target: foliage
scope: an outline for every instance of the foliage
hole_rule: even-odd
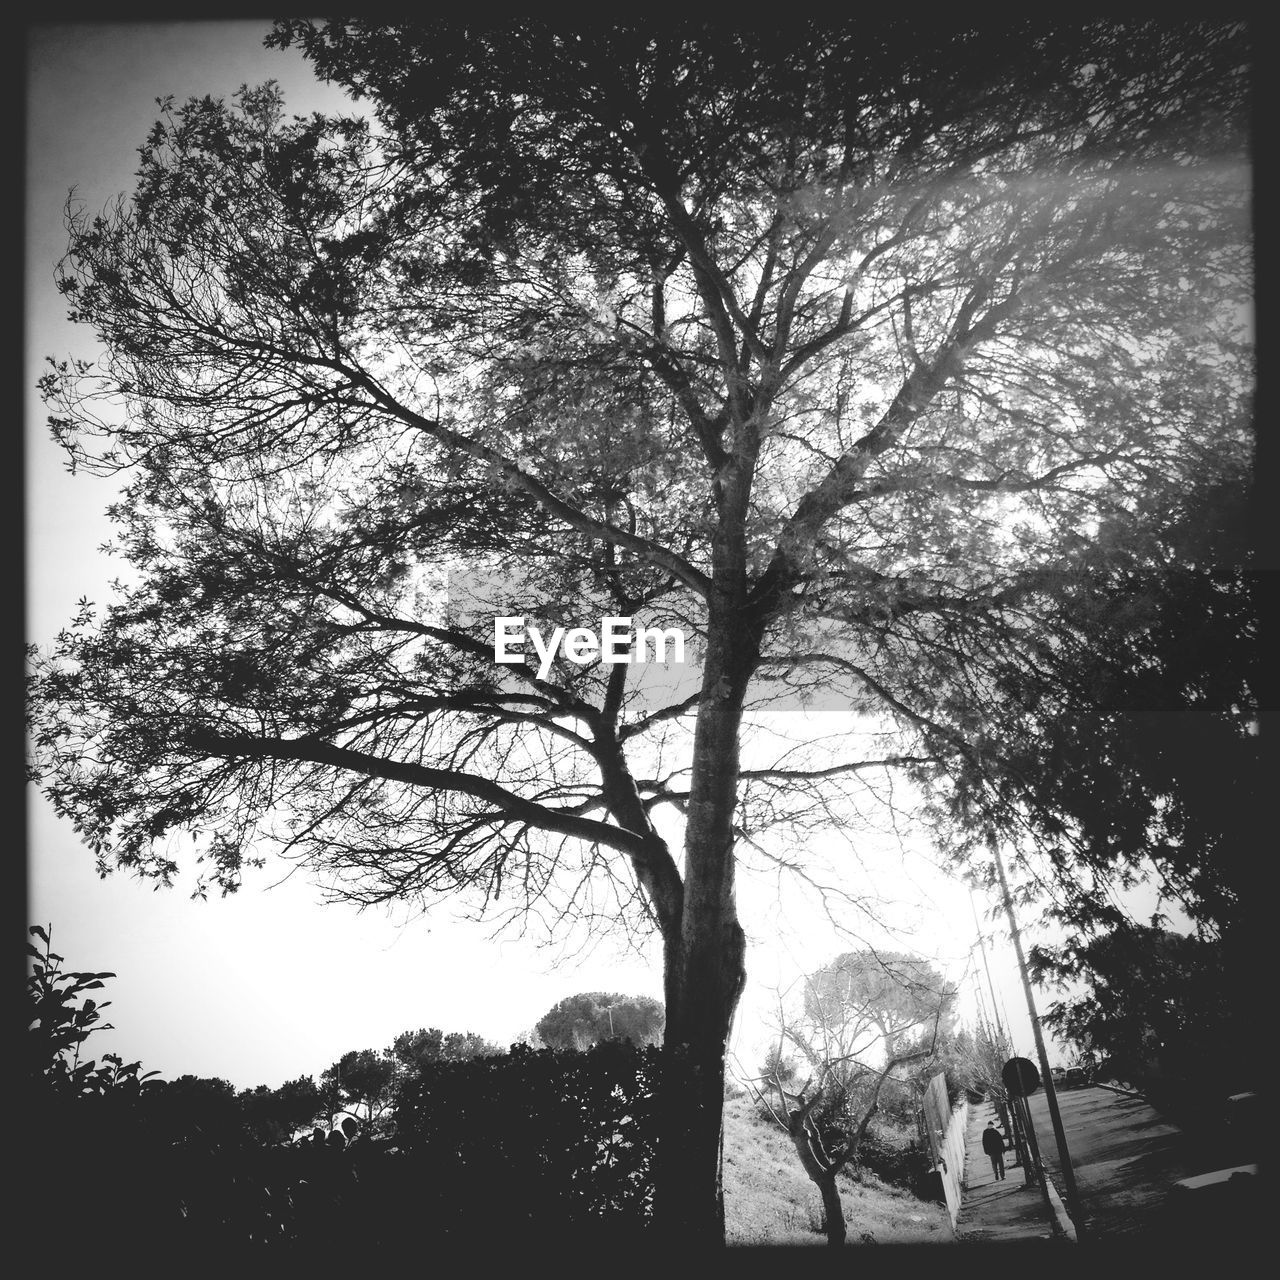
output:
[[[367,1049],[360,1051],[349,1051],[322,1073],[320,1083],[321,1090],[332,1090],[336,1107],[350,1110],[372,1124],[392,1105],[397,1078],[396,1061],[389,1054]]]
[[[1231,1005],[1224,1000],[1221,943],[1152,926],[1129,925],[1065,949],[1066,956],[1056,959],[1042,951],[1033,951],[1031,961],[1045,977],[1057,977],[1061,986],[1074,993],[1054,1002],[1043,1019],[1060,1039],[1077,1047],[1082,1065],[1092,1069],[1102,1066],[1145,1091],[1158,1104],[1184,1114],[1215,1110],[1228,1095],[1256,1085],[1245,1049],[1252,1032],[1238,1023]]]
[[[980,1097],[1002,1100],[1006,1092],[1000,1074],[1001,1068],[1012,1054],[1008,1047],[998,1043],[983,1025],[972,1030],[963,1027],[951,1034],[940,1036],[935,1052],[935,1063],[928,1068],[930,1075],[940,1067],[945,1073],[948,1098],[954,1107],[965,1095],[975,1101]]]
[[[903,1188],[922,1198],[926,1198],[930,1188],[930,1176],[933,1166],[927,1150],[915,1140],[914,1125],[909,1129],[897,1128],[882,1122],[870,1126],[858,1149],[857,1163],[859,1170],[869,1172],[887,1184]]]
[[[53,364],[42,382],[54,433],[79,468],[132,471],[114,514],[134,582],[100,615],[87,603],[33,672],[33,772],[100,861],[171,882],[191,848],[211,882],[230,892],[266,848],[306,861],[361,903],[468,891],[511,914],[660,931],[667,1041],[697,1050],[705,1096],[672,1094],[661,1183],[677,1218],[715,1232],[723,1048],[746,975],[733,887],[738,868],[821,825],[856,835],[867,783],[905,766],[974,772],[995,788],[986,726],[1005,663],[1048,699],[1060,674],[1043,655],[1062,581],[1151,560],[1141,530],[1210,463],[1242,453],[1252,366],[1241,318],[1250,296],[1245,127],[1249,31],[1236,22],[778,21],[747,27],[646,17],[568,29],[546,20],[283,21],[273,37],[370,102],[374,118],[288,119],[274,87],[162,107],[130,196],[98,216],[74,210],[58,287],[107,352],[101,365]],[[494,664],[494,615],[568,626],[609,615],[687,631],[694,664],[660,679],[638,663]],[[807,697],[855,711],[848,734],[772,749],[759,717]],[[684,849],[669,848],[660,815],[671,815]]]
[[[95,1097],[109,1094],[116,1098],[137,1098],[157,1072],[142,1072],[140,1062],[124,1063],[119,1055],[104,1053],[101,1066],[96,1059],[81,1060],[81,1049],[92,1034],[112,1028],[101,1020],[102,1012],[111,1002],[100,1002],[84,993],[102,989],[114,973],[71,972],[63,970],[63,957],[51,952],[51,927],[33,925],[28,933],[43,942],[43,951],[28,941],[26,1068],[27,1084],[44,1095],[67,1097]]]
[[[266,1145],[287,1143],[301,1130],[329,1113],[329,1101],[311,1076],[303,1076],[286,1082],[274,1089],[264,1086],[243,1090],[237,1096],[245,1122],[256,1141]]]
[[[932,964],[918,957],[898,952],[868,950],[844,953],[806,979],[804,1001],[805,1022],[824,1038],[834,1036],[840,1048],[851,1050],[865,1029],[872,1026],[882,1037],[886,1054],[892,1057],[900,1043],[923,1035],[928,1038],[954,1021],[955,987]]]
[[[478,1057],[495,1056],[505,1051],[473,1032],[443,1032],[437,1028],[421,1028],[415,1031],[406,1031],[397,1036],[388,1052],[403,1067],[413,1070],[438,1062],[467,1061]]]
[[[648,1223],[652,1209],[651,1163],[654,1151],[657,1088],[663,1067],[657,1049],[611,1039],[582,1052],[513,1046],[509,1056],[430,1065],[401,1092],[396,1111],[397,1144],[413,1165],[415,1182],[429,1205],[432,1234],[466,1236],[490,1221],[489,1199],[496,1169],[520,1189],[516,1202],[503,1212],[506,1229],[542,1239],[563,1231],[609,1226],[633,1231]]]
[[[665,1017],[661,1002],[645,996],[627,996],[593,991],[568,997],[560,1001],[539,1020],[535,1029],[543,1044],[552,1049],[584,1049],[603,1040],[624,1039],[641,1046],[660,1043]]]
[[[764,1078],[776,1078],[786,1085],[795,1082],[800,1070],[800,1065],[796,1058],[785,1053],[785,1038],[780,1037],[777,1041],[771,1044],[757,1074]]]
[[[788,1015],[780,1002],[779,1040],[769,1054],[757,1099],[760,1109],[788,1133],[803,1167],[820,1191],[829,1246],[842,1247],[846,1238],[845,1218],[837,1177],[846,1168],[858,1168],[874,1116],[885,1110],[894,1111],[895,1092],[906,1104],[914,1123],[921,1102],[911,1080],[900,1073],[933,1059],[940,1027],[955,1001],[956,990],[928,962],[905,954],[865,952],[846,953],[804,980],[802,1011]],[[920,1159],[885,1160],[880,1151],[879,1164],[919,1193],[925,1184],[914,1176]],[[803,1066],[787,1062],[781,1051],[786,1042],[798,1049]],[[870,1066],[869,1052],[878,1040],[884,1045],[882,1065]]]
[[[1050,874],[1059,881],[1050,916],[1075,930],[1107,930],[1127,921],[1109,890],[1153,869],[1162,895],[1211,931],[1223,933],[1242,919],[1262,806],[1266,765],[1259,724],[1263,677],[1260,631],[1267,574],[1255,572],[1248,523],[1251,488],[1245,456],[1230,453],[1204,465],[1176,497],[1144,497],[1142,530],[1104,523],[1075,576],[1054,586],[1056,613],[1035,650],[993,661],[988,750],[1001,759],[998,783],[980,768],[955,769],[942,789],[948,800],[940,819],[954,846],[999,826],[1047,851]]]
[[[1266,961],[1257,847],[1267,826],[1266,798],[1274,751],[1263,731],[1266,669],[1261,635],[1275,575],[1258,568],[1249,533],[1250,506],[1258,504],[1244,458],[1227,454],[1210,461],[1161,507],[1148,497],[1142,532],[1104,524],[1080,574],[1056,588],[1057,608],[1038,652],[994,663],[987,748],[1000,759],[1001,778],[993,785],[989,769],[958,768],[934,794],[945,799],[938,809],[940,839],[957,854],[991,829],[1009,834],[1027,880],[1041,887],[1046,916],[1065,943],[1037,947],[1034,966],[1043,977],[1097,983],[1090,956],[1132,946],[1139,969],[1147,967],[1150,935],[1129,917],[1122,891],[1147,878],[1159,888],[1160,904],[1179,908],[1196,932],[1220,944],[1187,991],[1211,1017],[1198,1026],[1244,1026],[1252,1017],[1254,976]],[[1234,1035],[1232,1056],[1245,1076],[1258,1079],[1265,1066],[1258,1043]],[[1146,997],[1135,987],[1134,1017],[1140,1022]],[[990,880],[989,864],[977,873]]]

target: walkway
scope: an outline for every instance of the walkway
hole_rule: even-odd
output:
[[[982,1149],[981,1136],[989,1120],[1000,1121],[992,1103],[985,1101],[972,1105],[966,1133],[966,1156],[961,1206],[956,1226],[956,1236],[962,1243],[1055,1242],[1055,1232],[1046,1212],[1043,1197],[1035,1184],[1026,1182],[1024,1169],[1011,1163],[1017,1158],[1014,1150],[1006,1153],[1006,1179],[995,1181],[989,1159]],[[1051,1195],[1060,1222],[1067,1222],[1055,1190]],[[1057,1241],[1069,1240],[1069,1235],[1058,1235]]]
[[[1082,1208],[1086,1239],[1102,1244],[1162,1241],[1174,1235],[1184,1239],[1199,1231],[1219,1238],[1224,1224],[1208,1211],[1218,1202],[1213,1193],[1189,1199],[1179,1205],[1170,1201],[1171,1188],[1182,1180],[1245,1162],[1246,1155],[1228,1161],[1204,1142],[1187,1133],[1141,1097],[1102,1085],[1059,1092],[1058,1101]],[[1059,1157],[1043,1092],[1038,1091],[1030,1097],[1031,1112],[1051,1178],[1062,1187]],[[1247,1194],[1222,1197],[1225,1209],[1247,1207]]]
[[[1082,1207],[1083,1232],[1068,1219],[1059,1193],[1064,1185],[1044,1095],[1038,1091],[1030,1097],[1032,1118],[1050,1177],[1050,1202],[1061,1231],[1054,1234],[1039,1188],[1025,1181],[1025,1170],[1012,1166],[1013,1152],[1006,1153],[1007,1179],[996,1182],[981,1146],[981,1133],[990,1119],[998,1119],[993,1104],[984,1101],[972,1107],[966,1133],[965,1175],[956,1232],[961,1243],[990,1243],[996,1256],[1005,1257],[1009,1244],[1025,1243],[1029,1251],[1057,1258],[1078,1271],[1094,1271],[1103,1260],[1119,1274],[1158,1274],[1163,1260],[1175,1274],[1217,1270],[1231,1257],[1248,1257],[1250,1242],[1260,1245],[1270,1226],[1269,1200],[1255,1166],[1253,1175],[1207,1177],[1222,1168],[1222,1152],[1205,1140],[1193,1140],[1141,1097],[1101,1085],[1059,1092],[1058,1100]]]

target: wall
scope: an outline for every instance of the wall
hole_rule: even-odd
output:
[[[969,1104],[966,1098],[953,1111],[948,1100],[944,1073],[939,1071],[930,1081],[924,1100],[925,1127],[942,1197],[945,1201],[953,1228],[959,1213],[961,1201],[961,1185],[964,1169],[966,1132]]]

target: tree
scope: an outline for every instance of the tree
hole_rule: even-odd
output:
[[[468,1061],[478,1057],[498,1056],[505,1051],[472,1031],[443,1033],[439,1028],[421,1029],[414,1031],[406,1031],[397,1036],[387,1053],[405,1069],[413,1070],[427,1064],[439,1062]]]
[[[1087,1066],[1106,1067],[1149,1093],[1153,1100],[1183,1115],[1213,1114],[1228,1095],[1256,1082],[1247,1071],[1247,1044],[1254,1031],[1232,1018],[1232,1005],[1222,997],[1222,944],[1156,927],[1129,925],[1080,942],[1050,964],[1045,953],[1038,954],[1044,972],[1057,978],[1060,989],[1076,989],[1053,1003],[1043,1019],[1059,1038],[1076,1046]]]
[[[777,1040],[768,1053],[756,1095],[766,1114],[787,1131],[804,1168],[822,1196],[828,1245],[843,1246],[846,1228],[836,1176],[856,1159],[869,1125],[879,1109],[886,1084],[908,1080],[899,1068],[934,1058],[944,1018],[950,1018],[957,990],[926,961],[906,954],[869,951],[845,953],[804,980],[801,1009],[789,1012],[779,999]],[[869,1064],[878,1041],[884,1048],[880,1066]],[[799,1060],[785,1058],[784,1045],[798,1050]]]
[[[863,778],[912,764],[965,760],[979,748],[988,690],[980,655],[1033,647],[1048,611],[1044,582],[1073,568],[1100,518],[1124,525],[1239,438],[1248,368],[1236,321],[1249,288],[1243,157],[1248,33],[1234,24],[774,24],[739,30],[650,19],[570,30],[529,18],[515,23],[281,22],[273,42],[300,46],[321,74],[368,98],[376,118],[288,120],[272,87],[165,108],[144,147],[136,192],[96,217],[74,211],[59,287],[108,352],[100,368],[54,363],[42,384],[55,434],[81,469],[133,471],[115,515],[135,581],[99,619],[88,604],[34,671],[35,772],[58,811],[74,821],[101,863],[172,881],[187,831],[213,882],[229,892],[268,844],[321,870],[338,895],[367,903],[471,888],[511,911],[654,926],[662,937],[668,1057],[656,1183],[661,1223],[700,1240],[720,1238],[719,1154],[725,1041],[746,974],[734,882],[743,852],[767,847],[771,832],[853,824]],[[664,681],[641,662],[609,662],[579,633],[569,654],[496,664],[495,617],[576,628],[596,616],[686,634],[694,663]],[[855,732],[772,752],[761,716],[817,695],[854,713]],[[96,393],[125,403],[123,419],[96,411]],[[658,816],[684,824],[674,850]]]
[[[291,1143],[300,1130],[311,1125],[322,1116],[328,1118],[329,1110],[325,1097],[312,1076],[303,1076],[286,1082],[274,1089],[264,1086],[242,1090],[237,1096],[247,1125],[258,1142],[265,1146]]]
[[[941,1019],[955,992],[926,964],[913,957],[863,953],[847,953],[805,981],[802,1013],[788,1015],[779,1004],[778,1042],[769,1054],[758,1100],[772,1119],[788,1132],[804,1169],[821,1194],[828,1246],[843,1247],[847,1231],[836,1176],[855,1161],[886,1086],[903,1065],[933,1058]],[[897,1042],[903,1031],[921,1026],[920,1019],[902,1025],[899,1020],[905,1008],[925,1009],[926,971],[934,981],[932,1010],[920,1044],[902,1048]],[[884,1045],[883,1065],[872,1067],[866,1057],[878,1038]],[[798,1050],[805,1067],[784,1060],[782,1049],[787,1042]]]
[[[800,1070],[800,1065],[796,1058],[786,1053],[786,1042],[784,1037],[780,1037],[769,1046],[759,1070],[759,1077],[771,1080],[775,1078],[784,1085],[794,1083]]]
[[[664,1012],[661,1002],[645,996],[628,996],[599,992],[577,994],[561,1000],[538,1021],[535,1029],[543,1044],[550,1048],[585,1049],[598,1042],[610,1039],[629,1039],[638,1046],[656,1044],[661,1041],[664,1022]]]
[[[1226,450],[1189,479],[1183,493],[1149,509],[1140,528],[1102,527],[1079,572],[1055,587],[1056,609],[1037,646],[992,660],[985,759],[972,758],[933,782],[938,834],[958,859],[967,860],[965,845],[999,829],[1013,844],[1029,877],[1052,890],[1038,894],[1064,942],[1032,949],[1032,972],[1042,980],[1091,979],[1090,938],[1102,953],[1148,935],[1127,912],[1122,891],[1145,877],[1159,885],[1161,902],[1182,911],[1192,930],[1216,946],[1218,1001],[1242,1027],[1253,1017],[1255,976],[1265,961],[1259,912],[1266,899],[1257,876],[1257,848],[1267,828],[1266,787],[1274,761],[1274,742],[1262,730],[1267,703],[1262,630],[1273,574],[1259,569],[1248,528],[1254,495],[1246,459]],[[1246,1037],[1233,1061],[1256,1082],[1265,1068],[1258,1047]]]
[[[1215,933],[1237,921],[1254,842],[1265,768],[1260,729],[1263,663],[1259,634],[1264,575],[1255,572],[1247,519],[1251,497],[1247,455],[1228,449],[1205,464],[1180,495],[1140,498],[1146,513],[1140,528],[1103,525],[1072,579],[1053,585],[1056,612],[1037,650],[1001,656],[988,665],[992,681],[987,749],[999,765],[953,769],[947,783],[948,823],[965,814],[961,837],[996,826],[1052,848],[1053,866],[1088,867],[1105,891],[1118,872],[1154,867],[1165,897]],[[1113,925],[1123,919],[1104,891],[1092,892],[1085,876],[1067,876],[1063,888],[1084,890],[1059,903],[1057,918],[1081,928]],[[1051,670],[1051,680],[1030,670],[1033,662]]]
[[[868,950],[844,953],[805,981],[805,1020],[824,1041],[835,1041],[840,1048],[850,1051],[866,1029],[873,1026],[883,1040],[885,1055],[890,1058],[911,1032],[930,1036],[939,1025],[948,1031],[953,1021],[957,987],[925,959],[903,953]]]
[[[936,1052],[937,1062],[946,1073],[948,1097],[954,1103],[964,1094],[981,1095],[1003,1103],[1006,1094],[1000,1071],[1013,1052],[1005,1045],[997,1043],[986,1027],[980,1025],[973,1029],[962,1027],[952,1034],[939,1037]]]
[[[390,1054],[367,1049],[362,1051],[349,1051],[321,1074],[320,1088],[331,1092],[331,1111],[347,1110],[371,1127],[394,1105],[397,1077],[397,1063]]]

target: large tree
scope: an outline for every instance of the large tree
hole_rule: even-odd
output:
[[[1049,929],[1029,953],[1034,978],[1098,985],[1093,956],[1116,957],[1132,939],[1165,938],[1158,927],[1172,920],[1195,933],[1216,964],[1210,967],[1219,1008],[1242,1029],[1255,1017],[1257,977],[1267,963],[1260,852],[1270,823],[1267,789],[1275,766],[1274,741],[1264,721],[1276,704],[1267,698],[1262,630],[1275,572],[1262,568],[1248,527],[1251,505],[1261,500],[1240,458],[1227,455],[1205,461],[1180,494],[1157,505],[1144,495],[1145,520],[1135,528],[1104,525],[1076,571],[1050,587],[1054,604],[1037,642],[987,661],[990,693],[983,745],[930,780],[939,840],[980,880],[992,880],[992,865],[974,858],[971,847],[998,831],[1017,856],[1023,889],[1043,909]],[[1239,1078],[1258,1082],[1267,1068],[1262,1047],[1245,1035],[1229,1055]],[[1141,926],[1124,891],[1144,880],[1160,893],[1154,934]],[[1142,1000],[1134,987],[1134,1019]]]
[[[36,669],[36,768],[46,792],[108,865],[171,879],[190,844],[225,889],[271,845],[323,872],[336,894],[367,903],[471,887],[523,910],[654,923],[663,941],[668,1074],[658,1180],[658,1215],[670,1227],[718,1239],[723,1047],[746,974],[734,879],[744,848],[850,819],[864,782],[904,763],[970,758],[988,688],[979,658],[1032,644],[1049,610],[1043,582],[1074,565],[1101,521],[1137,521],[1208,457],[1238,447],[1246,369],[1237,313],[1248,287],[1243,125],[1248,40],[1231,24],[1008,24],[985,30],[928,21],[822,27],[802,20],[742,29],[649,20],[569,29],[542,22],[285,22],[274,36],[369,102],[375,117],[289,119],[272,87],[166,108],[143,148],[136,191],[98,216],[74,211],[60,287],[107,352],[98,367],[54,365],[44,382],[55,432],[79,467],[131,474],[115,515],[133,579],[101,617],[86,607]],[[671,672],[590,658],[495,664],[495,616],[580,628],[610,615],[686,632],[693,662]],[[772,748],[760,714],[807,697],[848,711],[816,740]]]

